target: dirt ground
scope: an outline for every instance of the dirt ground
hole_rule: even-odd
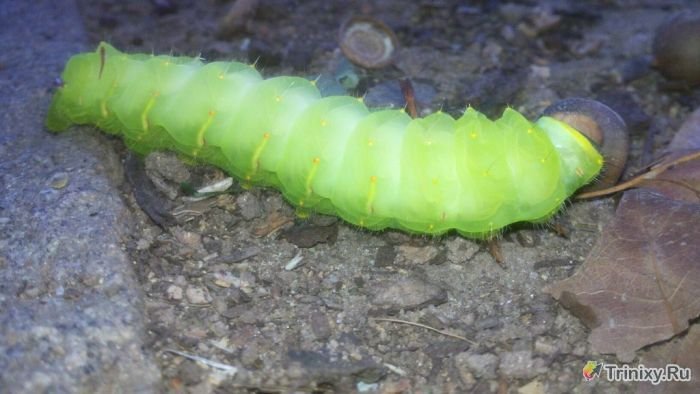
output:
[[[135,209],[134,235],[125,242],[146,293],[151,345],[163,370],[163,389],[172,392],[290,392],[294,391],[381,392],[607,392],[633,392],[632,384],[581,381],[581,369],[590,358],[615,362],[615,357],[593,354],[587,342],[588,329],[541,289],[574,273],[615,209],[613,198],[570,203],[555,221],[569,236],[560,236],[548,226],[516,226],[500,238],[504,264],[495,262],[486,245],[454,235],[438,237],[414,236],[392,231],[377,233],[362,230],[328,217],[299,218],[276,190],[235,188],[235,192],[196,202],[187,201],[176,180],[189,173],[189,184],[196,189],[226,177],[217,168],[185,166],[171,154],[157,153],[146,158],[145,172],[133,158],[127,159],[130,184],[124,187],[124,197]],[[336,76],[348,72],[360,79],[352,94],[369,96],[379,105],[404,105],[398,80],[412,79],[422,114],[440,109],[456,115],[468,104],[494,117],[508,104],[533,119],[555,100],[576,96],[599,99],[617,110],[628,123],[632,143],[628,175],[657,157],[685,116],[700,103],[698,92],[669,90],[663,77],[647,66],[655,27],[693,2],[632,0],[569,1],[386,1],[262,0],[251,14],[240,20],[229,16],[234,1],[155,0],[151,1],[81,1],[81,10],[93,43],[105,40],[124,51],[199,55],[208,60],[255,61],[266,75]],[[394,65],[375,71],[351,68],[338,49],[337,32],[344,19],[357,14],[376,16],[395,31],[401,46]],[[171,350],[237,367],[236,374],[197,363]],[[177,217],[158,226],[143,211],[166,209]],[[143,192],[154,183],[160,185],[158,194]],[[117,139],[113,143],[127,156]]]

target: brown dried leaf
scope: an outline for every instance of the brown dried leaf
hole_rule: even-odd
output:
[[[626,355],[646,345],[667,339],[687,329],[688,321],[700,315],[700,249],[697,245],[700,234],[700,205],[671,200],[648,191],[634,190],[625,193],[617,210],[616,218],[604,231],[580,270],[570,278],[556,283],[545,290],[563,303],[593,329],[589,339],[596,352]]]
[[[637,186],[654,190],[672,199],[685,201],[689,202],[700,203],[700,160],[691,160],[671,167],[661,173],[650,179],[644,179]],[[691,151],[678,151],[671,155],[661,163],[669,162],[693,152]]]
[[[276,231],[285,225],[289,223],[293,222],[293,218],[289,217],[278,211],[274,211],[268,215],[265,219],[264,223],[256,227],[253,232],[256,237],[263,237],[267,236]]]
[[[686,335],[668,342],[653,347],[643,353],[641,357],[640,363],[647,367],[654,368],[663,368],[669,364],[675,364],[683,368],[690,368],[692,374],[696,374],[700,369],[700,325],[696,324],[691,326]],[[691,382],[666,382],[658,385],[654,385],[648,382],[640,382],[637,387],[637,392],[650,394],[663,393],[697,393],[697,376],[692,376]]]
[[[641,182],[638,186],[652,189],[670,198],[693,202],[700,202],[700,160],[693,160],[676,165],[659,174],[653,179],[647,179]],[[673,161],[700,149],[700,108],[689,115],[679,129],[668,147],[670,154],[661,164]]]
[[[689,149],[700,149],[700,108],[698,108],[686,118],[684,122],[676,133],[668,148],[671,152]]]

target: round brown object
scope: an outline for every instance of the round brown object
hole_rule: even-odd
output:
[[[685,81],[692,85],[700,84],[700,18],[680,15],[660,26],[657,30],[653,45],[654,65],[666,78]]]
[[[354,63],[362,67],[369,68],[380,68],[388,65],[393,62],[396,51],[398,47],[398,39],[392,30],[382,22],[367,16],[358,16],[348,19],[341,27],[339,37],[339,44],[342,51],[346,57]]]

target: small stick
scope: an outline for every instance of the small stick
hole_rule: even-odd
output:
[[[698,159],[700,158],[700,151],[697,151],[666,163],[662,163],[646,172],[627,181],[612,187],[606,189],[595,191],[587,192],[576,196],[576,199],[587,199],[611,194],[634,187],[646,180],[654,179],[659,175],[668,169],[676,165],[686,162]]]
[[[502,252],[499,240],[497,238],[493,238],[486,241],[489,253],[501,267],[501,268],[505,268],[504,263],[505,263],[505,259]]]
[[[203,357],[187,353],[172,349],[164,349],[165,352],[169,352],[204,364],[211,367],[218,369],[228,374],[232,375],[238,372],[238,368],[234,366],[207,359]]]
[[[415,92],[412,85],[411,81],[407,78],[400,80],[400,86],[406,102],[406,109],[409,115],[414,119],[418,117],[417,107],[415,99]]]
[[[370,318],[375,321],[393,322],[391,323],[405,324],[422,328],[436,332],[442,335],[458,339],[469,343],[474,346],[478,346],[477,343],[464,337],[446,332],[446,331],[441,330],[422,324],[399,319],[387,318]]]

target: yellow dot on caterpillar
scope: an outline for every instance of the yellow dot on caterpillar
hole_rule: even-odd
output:
[[[224,78],[224,73],[220,73],[218,76],[218,79],[223,80]]]
[[[166,67],[171,65],[171,62],[167,60],[163,62],[163,65],[166,66]]]
[[[545,158],[541,158],[540,161],[541,163],[545,163],[546,161],[546,159]]]
[[[600,165],[602,165],[604,162],[602,158],[598,158],[597,160],[597,164]]]
[[[439,179],[437,178],[433,178],[432,180],[432,184],[434,185],[438,185],[439,183]]]
[[[275,97],[275,101],[277,102],[281,102],[282,101],[282,97],[278,95]]]
[[[300,206],[298,207],[303,207],[304,205],[304,200],[299,200],[298,205]]]
[[[575,171],[576,175],[580,177],[583,177],[584,175],[584,171],[579,167],[577,167]]]
[[[359,103],[364,103],[364,97],[358,97],[357,100]]]
[[[432,231],[434,228],[434,224],[429,224],[428,229]]]
[[[476,132],[472,132],[471,131],[470,136],[472,139],[476,139],[478,135]]]
[[[216,111],[212,110],[209,110],[208,112],[208,116],[212,117],[216,115]]]
[[[270,137],[271,136],[269,132],[265,132],[263,135],[263,139],[268,140]]]
[[[320,126],[322,127],[326,127],[328,124],[329,123],[325,120],[321,120],[320,122]]]
[[[374,140],[370,139],[369,139],[367,143],[368,146],[371,147],[374,145]]]
[[[373,185],[374,184],[377,182],[377,176],[374,176],[374,175],[370,177],[370,181]]]
[[[320,162],[320,158],[318,157],[316,157],[312,159],[312,163],[315,164],[319,164]]]
[[[533,133],[533,129],[532,128],[528,128],[527,132],[528,134],[532,134]]]
[[[424,143],[429,146],[432,145],[433,141],[432,143],[432,140],[426,140]]]

